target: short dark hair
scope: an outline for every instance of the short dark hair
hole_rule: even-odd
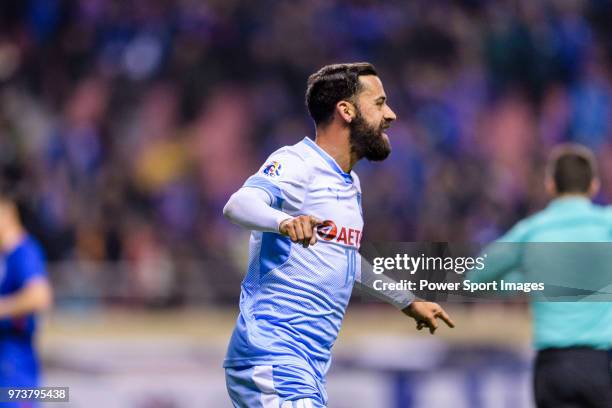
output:
[[[306,96],[306,105],[312,118],[317,125],[325,123],[332,119],[336,103],[342,100],[349,100],[359,92],[362,86],[359,80],[359,76],[370,75],[378,76],[376,69],[372,64],[365,62],[351,63],[335,64],[324,66],[308,78]]]
[[[19,194],[20,181],[22,176],[21,171],[18,167],[8,165],[0,167],[0,200],[16,202],[18,198]]]
[[[595,158],[593,152],[586,147],[578,144],[562,144],[553,149],[549,158],[547,171],[548,175],[554,182],[558,194],[567,193],[587,193],[592,183],[593,179],[597,178],[597,167]]]

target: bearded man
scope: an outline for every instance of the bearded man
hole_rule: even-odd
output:
[[[305,103],[316,126],[315,140],[306,137],[295,145],[283,147],[272,154],[258,172],[249,178],[241,189],[234,193],[224,208],[224,215],[233,222],[251,230],[248,272],[241,286],[240,311],[224,363],[228,391],[234,407],[319,408],[328,405],[324,379],[331,363],[331,349],[337,337],[354,284],[389,302],[417,321],[418,328],[427,327],[434,333],[438,317],[453,328],[453,323],[441,307],[435,303],[415,301],[410,292],[381,292],[372,290],[372,270],[361,267],[359,251],[363,227],[360,181],[352,168],[362,157],[375,162],[384,160],[391,152],[389,139],[385,131],[397,117],[388,105],[382,83],[373,65],[366,63],[327,65],[309,77]]]

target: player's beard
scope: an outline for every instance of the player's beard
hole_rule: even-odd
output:
[[[349,123],[350,131],[350,140],[352,152],[360,159],[365,158],[371,161],[381,161],[386,159],[389,155],[391,151],[391,147],[389,141],[383,136],[384,128],[384,121],[378,126],[372,126],[365,121],[359,110],[357,110],[357,116]]]

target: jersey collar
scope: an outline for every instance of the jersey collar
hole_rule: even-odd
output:
[[[550,203],[549,206],[553,208],[566,207],[582,207],[591,205],[591,201],[589,198],[580,196],[569,196],[567,197],[561,197],[553,199]]]
[[[353,183],[353,177],[348,173],[344,172],[333,158],[326,152],[316,144],[313,140],[308,137],[305,137],[304,140],[305,143],[319,154],[332,168],[332,169],[342,177],[346,183],[351,184]]]

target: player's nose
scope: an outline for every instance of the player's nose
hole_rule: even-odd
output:
[[[397,119],[397,117],[395,113],[391,108],[387,106],[384,116],[385,121],[390,123],[391,122]]]

